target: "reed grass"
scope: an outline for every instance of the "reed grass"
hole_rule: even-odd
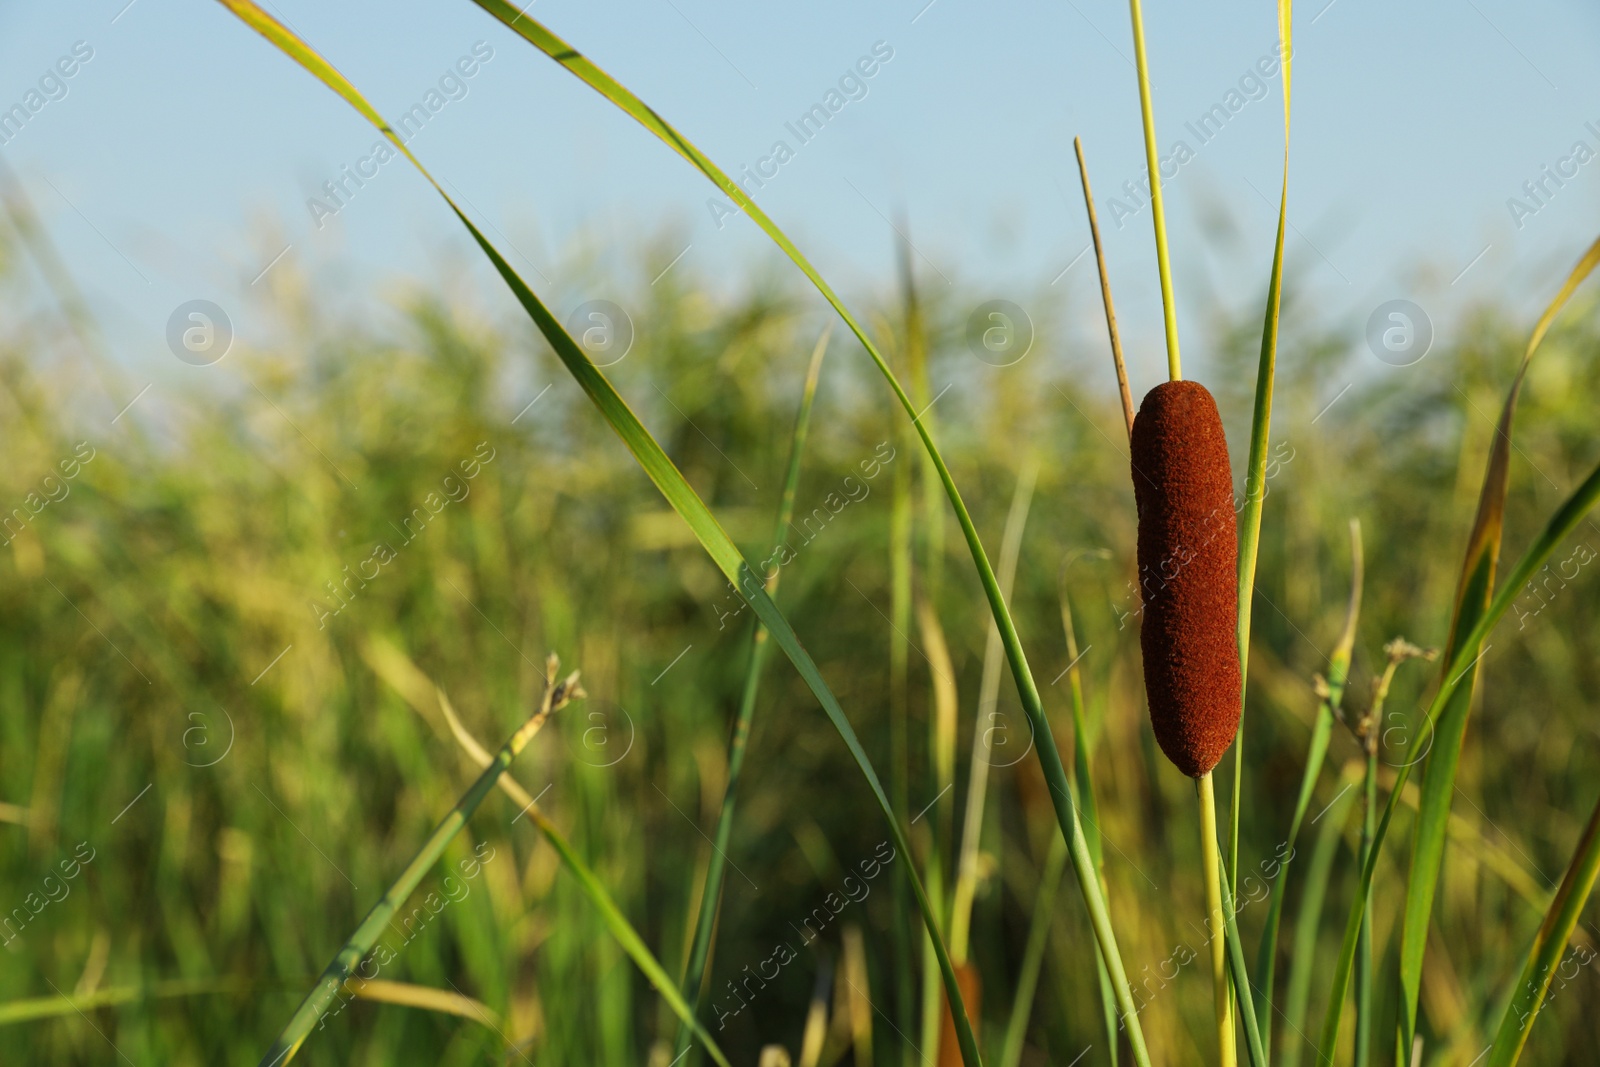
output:
[[[1443,540],[1442,522],[1408,497],[1413,475],[1402,478],[1408,493],[1393,484],[1348,491],[1337,478],[1295,487],[1263,539],[1266,456],[1277,375],[1288,188],[1289,44],[1292,36],[1289,3],[1279,3],[1279,40],[1284,44],[1284,180],[1255,381],[1244,512],[1240,516],[1237,652],[1243,677],[1251,669],[1251,610],[1258,570],[1295,590],[1282,623],[1266,615],[1256,636],[1256,708],[1301,709],[1303,678],[1313,665],[1325,670],[1310,708],[1309,739],[1301,762],[1298,752],[1279,758],[1285,724],[1263,716],[1248,764],[1244,756],[1243,722],[1234,744],[1233,796],[1222,823],[1210,774],[1197,781],[1201,829],[1200,871],[1169,862],[1150,830],[1171,818],[1171,783],[1163,783],[1146,758],[1152,752],[1133,715],[1101,715],[1092,730],[1064,562],[1058,574],[1074,751],[1065,763],[1051,734],[1049,717],[1023,650],[1018,621],[1038,619],[1039,562],[1020,550],[1030,507],[1046,513],[1037,538],[1092,535],[1111,544],[1126,540],[1127,518],[1117,508],[1087,508],[1081,503],[1106,482],[1074,446],[1036,454],[1069,457],[1058,466],[1025,459],[1006,518],[998,569],[990,567],[970,512],[936,443],[937,423],[926,409],[930,371],[947,327],[938,316],[949,305],[918,293],[902,243],[903,318],[868,331],[781,231],[707,158],[621,85],[503,0],[477,1],[514,31],[585,81],[685,157],[761,226],[846,321],[910,420],[896,423],[893,440],[909,446],[915,433],[921,453],[894,467],[887,518],[889,613],[887,682],[872,671],[824,680],[817,663],[855,651],[847,645],[878,623],[843,620],[838,635],[819,625],[814,654],[800,644],[790,611],[814,611],[821,585],[803,573],[785,586],[786,602],[776,607],[776,574],[756,575],[727,530],[739,530],[741,543],[759,541],[759,533],[744,531],[748,508],[728,507],[714,476],[693,465],[692,449],[674,447],[675,463],[605,376],[586,359],[539,296],[438,184],[434,184],[603,420],[575,418],[560,428],[557,446],[571,459],[596,440],[591,434],[612,433],[628,448],[667,504],[660,512],[609,504],[604,491],[628,473],[605,467],[586,468],[567,496],[595,514],[628,515],[630,533],[596,534],[596,556],[618,544],[635,555],[649,519],[671,522],[662,552],[675,590],[699,590],[726,578],[735,585],[754,615],[739,668],[707,667],[707,674],[728,675],[734,711],[732,736],[707,740],[706,721],[684,709],[715,706],[697,687],[706,683],[682,683],[695,699],[651,698],[650,722],[641,724],[652,763],[683,774],[694,765],[700,778],[703,812],[717,812],[711,851],[702,877],[680,877],[692,864],[660,867],[630,855],[619,861],[596,810],[610,804],[625,822],[636,807],[627,784],[641,783],[636,771],[606,784],[576,767],[565,772],[577,784],[573,818],[581,825],[570,841],[508,771],[536,727],[529,719],[496,755],[472,738],[441,689],[402,652],[396,639],[373,631],[359,639],[328,637],[328,663],[293,675],[295,688],[284,692],[283,703],[317,705],[317,718],[296,723],[306,735],[298,762],[282,754],[272,770],[293,784],[304,777],[309,798],[301,802],[327,814],[330,836],[361,858],[363,885],[375,867],[387,875],[387,856],[409,854],[435,814],[454,799],[454,806],[301,1002],[266,1062],[286,1062],[338,994],[383,1006],[397,1022],[370,1034],[329,1033],[317,1052],[350,1060],[396,1061],[438,1050],[440,1062],[462,1067],[500,1039],[502,1057],[512,1059],[534,1040],[542,1042],[541,1057],[623,1063],[633,1059],[639,1011],[629,986],[649,984],[660,1036],[648,1052],[656,1067],[694,1055],[691,1034],[720,1065],[732,1062],[697,1017],[715,960],[732,935],[719,921],[725,907],[726,856],[746,823],[771,830],[774,807],[800,807],[777,788],[756,790],[749,802],[735,803],[750,757],[757,696],[763,691],[763,664],[772,644],[782,648],[801,675],[804,688],[775,684],[765,690],[783,704],[814,698],[824,709],[890,825],[889,835],[902,859],[889,876],[896,881],[890,959],[863,937],[867,914],[852,916],[841,927],[842,957],[836,964],[822,953],[805,976],[811,984],[809,998],[778,987],[759,1010],[798,1028],[800,1015],[780,1016],[779,1009],[804,1006],[797,1061],[809,1066],[882,1062],[885,1047],[913,1063],[914,1052],[946,1062],[959,1047],[963,1062],[977,1064],[988,1050],[1004,1067],[1016,1067],[1033,1055],[1075,1063],[1063,1037],[1078,1038],[1092,1014],[1114,1065],[1120,1022],[1138,1064],[1192,1058],[1196,1035],[1184,1028],[1196,1017],[1200,982],[1187,975],[1166,995],[1172,1002],[1134,1003],[1107,902],[1115,899],[1126,918],[1128,957],[1144,963],[1174,926],[1167,911],[1175,903],[1193,909],[1202,890],[1210,919],[1215,1039],[1231,1065],[1240,1033],[1251,1067],[1265,1067],[1272,1051],[1275,1014],[1283,1064],[1296,1067],[1308,1042],[1300,1037],[1312,995],[1332,970],[1327,1008],[1321,1025],[1319,1062],[1334,1062],[1352,982],[1356,1034],[1352,1063],[1368,1064],[1388,1004],[1387,961],[1394,958],[1395,1056],[1407,1059],[1427,1031],[1419,1010],[1425,961],[1430,982],[1454,977],[1426,959],[1437,902],[1444,902],[1453,923],[1472,915],[1443,863],[1446,844],[1457,846],[1471,877],[1487,879],[1480,912],[1514,912],[1512,919],[1469,929],[1474,957],[1483,959],[1485,973],[1448,992],[1468,1007],[1457,1021],[1434,1019],[1430,1053],[1438,1058],[1466,1060],[1477,1047],[1478,1026],[1498,1022],[1487,1064],[1503,1066],[1536,1056],[1528,1034],[1548,1001],[1553,981],[1600,869],[1600,805],[1582,830],[1556,819],[1548,840],[1529,847],[1562,851],[1574,837],[1565,877],[1552,895],[1517,857],[1482,838],[1482,830],[1451,809],[1470,711],[1491,634],[1526,586],[1600,500],[1600,466],[1567,496],[1502,578],[1499,557],[1502,539],[1518,539],[1525,491],[1519,498],[1510,483],[1511,449],[1566,452],[1535,432],[1513,442],[1513,423],[1534,354],[1558,315],[1600,258],[1600,240],[1591,246],[1533,329],[1495,426],[1436,689],[1428,701],[1412,751],[1391,779],[1379,770],[1376,738],[1397,667],[1419,651],[1402,642],[1386,646],[1389,661],[1359,719],[1350,694],[1365,567],[1360,527],[1351,520],[1351,591],[1341,632],[1326,663],[1316,665],[1295,648],[1302,615],[1323,608],[1315,581],[1296,584],[1298,568],[1313,572],[1316,582],[1344,577],[1324,574],[1315,554],[1296,557],[1303,545],[1323,547],[1314,515],[1355,513],[1358,499],[1383,515],[1375,530],[1372,626],[1425,617],[1425,608],[1397,593],[1396,574],[1414,557],[1417,545],[1432,546]],[[293,853],[279,850],[271,861],[294,891],[280,888],[269,899],[251,900],[243,920],[236,888],[241,865],[248,885],[251,847],[268,848],[269,834],[252,838],[233,827],[238,815],[202,791],[228,797],[228,781],[176,788],[160,812],[160,849],[148,858],[161,916],[150,924],[162,932],[153,949],[96,930],[93,941],[66,931],[24,942],[28,962],[72,990],[0,1001],[0,1024],[34,1027],[16,1032],[30,1050],[49,1048],[52,1063],[89,1057],[78,1020],[118,1022],[117,1043],[129,1042],[141,1061],[221,1059],[165,1016],[225,1018],[228,1040],[251,1041],[254,1015],[274,1011],[279,981],[258,976],[301,974],[317,960],[298,966],[296,952],[335,942],[326,924],[297,916],[297,904],[321,891]],[[107,744],[130,746],[138,741],[134,730],[108,741],[103,724],[122,706],[147,708],[100,668],[85,668],[78,650],[60,645],[60,620],[22,600],[4,625],[27,656],[5,652],[0,642],[0,685],[27,725],[0,728],[0,779],[16,780],[28,795],[0,806],[0,822],[15,825],[18,865],[37,863],[57,841],[61,826],[89,821],[71,798],[127,785],[115,761],[99,760],[86,790],[81,753]],[[128,496],[132,460],[101,481],[83,483],[76,506],[84,518],[63,521],[52,540],[31,533],[8,541],[20,588],[48,573],[77,618],[128,642],[123,662],[139,663],[175,694],[209,695],[206,675],[134,621],[151,613],[148,596],[112,579],[138,556],[103,539],[106,530],[121,530],[109,517],[119,510],[142,517],[179,511],[171,501],[189,500],[173,481],[147,499]],[[413,960],[417,981],[362,980],[350,972],[371,948],[378,917],[394,912],[497,785],[552,849],[535,853],[515,872],[497,866],[483,914],[451,918],[440,951]],[[1271,891],[1252,981],[1238,927],[1243,797],[1281,804],[1291,798],[1267,795],[1279,782],[1298,780],[1286,842],[1294,844],[1322,790],[1340,789],[1314,820],[1317,839],[1293,917],[1293,949],[1286,954],[1287,1001],[1274,1002],[1279,930],[1290,900],[1288,860],[1283,861]],[[584,591],[613,584],[603,567],[585,578],[560,574],[560,537],[548,513],[535,520],[514,482],[498,483],[497,495],[471,520],[472,551],[500,558],[483,567],[488,581],[517,569],[503,557],[533,543],[552,561],[535,561],[552,590],[511,632],[519,634],[535,609],[559,627],[584,613]],[[398,693],[434,730],[454,737],[468,760],[484,770],[464,797],[433,751],[389,718],[377,717],[377,730],[392,732],[396,765],[367,796],[340,798],[345,779],[370,772],[341,762],[354,750],[328,744],[327,731],[366,728],[347,724],[343,714],[322,714],[324,689],[345,692],[349,718],[364,723],[372,705]],[[19,191],[0,170],[0,196],[80,351],[94,356],[103,344],[87,307]],[[993,791],[982,714],[997,703],[1001,655],[1005,655],[1039,748],[1037,773],[1007,779],[1005,794]],[[1139,0],[1131,0],[1171,378],[1182,377]],[[356,90],[318,55],[249,0],[223,0],[225,5],[337,92],[434,181]],[[519,640],[497,636],[515,655],[496,649],[512,666],[491,667],[483,657],[467,655],[476,707],[525,708],[532,675]],[[776,716],[762,716],[762,729],[779,732],[796,764],[827,767],[805,794],[835,803],[853,828],[864,822],[831,775],[831,764],[811,747],[809,735]],[[406,595],[374,593],[393,612],[395,631],[415,626],[418,645],[426,645],[432,626],[408,614],[431,587],[482,563],[451,561],[431,553]],[[1104,256],[1081,143],[1074,141],[1125,423],[1134,419]],[[211,633],[210,605],[268,600],[247,577],[244,592],[223,591],[216,580],[166,570],[161,590],[205,589],[206,610],[179,607],[188,633]],[[792,511],[826,334],[800,388],[800,411],[789,439],[789,461],[778,511],[779,536]],[[961,601],[965,581],[945,574],[944,506],[954,509],[987,602],[977,626]],[[1417,808],[1416,829],[1410,842],[1409,875],[1402,899],[1377,874],[1396,807]],[[1005,496],[992,490],[999,473],[1017,470],[1016,455],[972,433],[977,454],[970,460],[988,491],[974,497],[983,522],[998,522]],[[209,886],[212,856],[197,859],[186,843],[210,811],[223,819],[216,907],[185,907],[186,894]],[[1013,931],[987,912],[984,853],[990,848],[1029,916]],[[1124,711],[1136,703],[1127,656],[1114,653],[1093,667],[1096,701]],[[462,341],[425,310],[417,317],[439,339],[438,377],[426,380],[452,382],[479,373]],[[1345,872],[1354,882],[1336,963],[1326,964],[1326,947],[1318,943],[1325,896]],[[1547,648],[1585,648],[1583,633],[1540,633],[1537,647],[1544,660],[1494,665],[1521,681],[1545,681],[1559,669]],[[749,342],[737,329],[701,349],[722,357],[724,367],[751,351],[779,357],[803,349],[814,333],[799,342]],[[330,517],[366,512],[328,504],[320,495],[335,481],[326,470],[302,476],[294,484],[301,504],[331,528]],[[957,743],[966,667],[979,658],[978,719],[965,757]],[[1323,771],[1335,743],[1330,725],[1336,717],[1351,725],[1359,755],[1325,785]],[[0,401],[30,411],[29,385],[8,352],[0,352]],[[1453,348],[1463,385],[1494,374],[1482,354],[1503,350],[1490,342]],[[387,446],[347,445],[345,450],[368,466],[374,485],[401,475]],[[876,524],[825,549],[840,573],[868,546],[879,552]],[[238,649],[219,644],[206,654],[233,659],[253,656],[260,631],[277,632],[262,616],[241,612],[249,639],[237,639]],[[1072,947],[1051,960],[1051,985],[1066,1009],[1051,1018],[1034,1005],[1053,937]],[[1070,859],[1085,905],[1085,916],[1056,914],[1053,903]],[[989,1005],[1006,1005],[1005,1026],[980,1044],[978,999],[961,991],[985,988]],[[874,694],[887,689],[886,716],[862,714],[854,725],[835,693],[866,694],[862,708],[872,708]],[[1572,1040],[1588,1019],[1545,1020],[1568,1036],[1568,1045],[1540,1048],[1541,1063],[1584,1045]],[[481,977],[476,996],[427,984],[445,982],[457,968]],[[949,799],[934,799],[925,824],[909,830],[913,789]],[[345,674],[359,674],[362,659],[396,692],[373,694]],[[920,1021],[914,1007],[920,979],[909,913],[914,907],[923,919]],[[1536,801],[1513,793],[1513,806],[1546,816],[1566,815],[1558,800]],[[1097,644],[1113,638],[1097,601],[1083,620]],[[643,656],[640,626],[602,662]],[[687,962],[675,981],[651,950],[656,940]],[[1517,941],[1522,908],[1543,916],[1532,946]],[[1154,864],[1165,884],[1159,902],[1130,877],[1132,871],[1154,885],[1143,866]],[[793,312],[763,305],[744,325],[791,321]],[[868,754],[887,732],[888,790]],[[1359,802],[1361,815],[1352,833],[1349,868],[1338,864],[1351,810]],[[790,1051],[763,1039],[759,1059],[764,1064],[790,1063]],[[147,459],[153,454],[134,423],[122,448]],[[1394,917],[1394,942],[1387,957],[1376,942],[1385,917]],[[1308,344],[1304,378],[1315,382],[1324,353]],[[930,671],[912,676],[913,624]],[[43,430],[19,423],[18,440],[38,434],[38,450],[53,447]],[[131,981],[129,961],[148,961],[154,980]],[[1066,396],[1110,420],[1113,404],[1094,405],[1079,392]],[[1408,781],[1424,743],[1432,743],[1419,784]],[[339,671],[338,652],[358,644],[354,671]],[[1444,500],[1441,483],[1423,472],[1414,479],[1434,494],[1429,500]],[[754,828],[750,847],[771,859],[779,854]],[[171,755],[152,744],[151,765],[173,772]],[[256,956],[255,925],[268,934],[272,957]],[[574,909],[546,889],[562,873],[558,894],[576,890]],[[1341,455],[1329,466],[1346,474],[1367,472]],[[75,987],[61,968],[87,955]],[[1460,433],[1460,456],[1476,455],[1471,429]],[[1586,440],[1590,420],[1578,417],[1567,437]],[[964,810],[956,802],[963,758],[968,767]],[[20,968],[4,982],[14,991],[33,978]],[[274,367],[273,392],[297,373]],[[249,435],[237,427],[214,431],[225,442]],[[1588,350],[1592,332],[1584,333],[1589,315],[1573,329]],[[1498,978],[1494,970],[1513,958],[1521,969]],[[1426,457],[1449,453],[1434,442],[1419,446]],[[754,390],[742,381],[737,405],[748,405]],[[913,733],[926,695],[926,733]],[[256,723],[283,709],[257,707]],[[814,834],[811,812],[793,815]],[[1046,795],[1051,818],[1034,818]],[[1062,469],[1072,470],[1071,491],[1063,491]],[[1579,452],[1572,461],[1587,469],[1593,458]],[[337,925],[343,913],[337,902],[327,909]],[[19,776],[19,751],[33,757]],[[1465,410],[1433,398],[1436,410]],[[1555,704],[1582,709],[1581,696]],[[1119,862],[1105,864],[1105,849],[1114,848]],[[633,823],[613,831],[617,837],[638,830]],[[721,523],[705,501],[718,499]],[[1272,745],[1273,763],[1256,764]],[[489,628],[501,628],[474,603]],[[540,766],[561,762],[541,752]],[[880,988],[894,1001],[873,1001]],[[1094,966],[1082,946],[1095,945]],[[1245,1009],[1231,1017],[1236,995]],[[623,910],[638,910],[640,927]],[[352,350],[350,365],[368,357]],[[0,276],[11,264],[0,254]],[[939,1032],[946,1009],[950,1030]]]
[[[1208,941],[1211,958],[1216,1033],[1219,1061],[1224,1067],[1235,1067],[1237,1060],[1234,1023],[1229,992],[1227,938],[1224,929],[1226,916],[1219,859],[1215,794],[1211,773],[1207,772],[1195,780],[1200,811],[1201,861],[1206,898]]]
[[[1098,277],[1114,368],[1128,436],[1131,440],[1135,409],[1128,379],[1116,318],[1107,265],[1099,229],[1087,167],[1080,137],[1075,137],[1073,142],[1097,266]]]
[[[1150,199],[1162,303],[1169,380],[1176,381],[1182,379],[1181,360],[1177,324],[1177,313],[1171,273],[1161,176],[1159,164],[1141,0],[1130,0],[1130,10],[1147,172],[1149,177]]]

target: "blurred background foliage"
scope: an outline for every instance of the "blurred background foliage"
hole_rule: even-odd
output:
[[[9,243],[0,280],[0,502],[7,516],[0,588],[0,906],[28,920],[6,929],[0,995],[7,1063],[144,1062],[253,1063],[336,948],[475,773],[439,714],[438,686],[481,742],[497,745],[538,697],[546,651],[581,671],[590,698],[563,711],[514,766],[674,974],[681,970],[726,775],[726,742],[748,651],[750,617],[553,358],[495,290],[474,291],[464,277],[391,294],[388,315],[340,317],[336,282],[277,270],[261,309],[273,339],[239,342],[220,365],[172,370],[113,422],[145,380],[101,361],[94,326]],[[1114,915],[1157,1063],[1210,1058],[1210,980],[1202,965],[1150,980],[1180,944],[1204,954],[1191,785],[1157,755],[1142,703],[1134,587],[1134,519],[1125,444],[1095,292],[1044,289],[1026,297],[1039,337],[1020,364],[991,368],[966,350],[966,317],[988,294],[966,284],[923,289],[935,428],[992,552],[1023,464],[1041,463],[1013,600],[1063,748],[1070,748],[1058,573],[1074,549],[1110,550],[1069,569]],[[1390,637],[1441,645],[1493,426],[1528,324],[1492,305],[1450,324],[1421,363],[1394,369],[1370,357],[1358,323],[1329,321],[1291,296],[1281,358],[1247,708],[1243,865],[1273,857],[1288,824],[1316,698],[1350,585],[1347,519],[1362,520],[1368,573],[1348,709],[1359,713]],[[417,893],[449,900],[434,917],[385,938],[397,953],[382,977],[472,997],[490,1017],[357,1001],[313,1034],[307,1064],[669,1063],[674,1023],[515,805],[493,796]],[[1467,744],[1423,996],[1427,1063],[1468,1063],[1479,1053],[1597,790],[1595,568],[1578,564],[1494,633]],[[716,1036],[737,1064],[774,1042],[796,1053],[817,974],[859,937],[868,990],[836,982],[825,1062],[916,1063],[895,1028],[889,878],[806,948],[795,930],[888,835],[841,743],[787,663],[772,662],[757,711],[712,970],[711,998],[787,941],[800,955]],[[814,296],[757,268],[732,288],[682,267],[625,297],[638,339],[609,374],[752,559],[764,559],[807,354],[826,321]],[[826,363],[796,506],[802,518],[841,492],[852,497],[784,568],[780,599],[882,770],[888,765],[890,511],[896,477],[918,485],[925,469],[860,348],[836,337]],[[1597,458],[1600,318],[1580,296],[1533,365],[1518,419],[1505,550],[1513,556]],[[994,770],[971,955],[983,982],[982,1041],[998,1049],[1054,820],[1033,758]],[[1310,810],[1336,813],[1304,832],[1292,878],[1276,1002],[1299,974],[1318,1021],[1351,882],[1358,816],[1338,772],[1359,751],[1340,731]],[[1023,1062],[1107,1063],[1087,926],[1075,892],[1060,893]],[[917,543],[943,553],[942,579],[930,588],[919,547],[916,586],[934,592],[960,698],[958,806],[963,800],[988,613],[955,528],[937,535],[917,508]],[[1217,393],[1241,468],[1260,325],[1254,318],[1212,323],[1201,378]],[[1600,977],[1583,973],[1541,1015],[1524,1063],[1557,1064],[1600,1039]],[[1377,876],[1378,1004],[1389,1004],[1408,842],[1405,808]],[[909,810],[930,802],[930,662],[920,630],[911,640]],[[1397,760],[1434,676],[1412,667],[1397,678],[1384,753]],[[1327,891],[1315,958],[1294,958],[1290,933],[1311,884]],[[125,1002],[25,1021],[16,1002],[70,992]],[[873,328],[904,357],[905,299],[893,285],[878,294]],[[996,711],[1002,752],[1021,752],[1027,728],[1006,681]],[[556,307],[604,290],[600,260],[578,256]],[[83,842],[94,857],[36,914],[46,880]],[[1556,559],[1593,557],[1600,527],[1586,523]],[[1312,1049],[1278,1018],[1278,1048],[1312,1063]],[[1332,873],[1319,881],[1308,859],[1318,832],[1327,837]],[[1240,916],[1252,948],[1265,907]],[[394,552],[371,579],[370,559],[381,542]],[[859,464],[893,455],[872,480]]]

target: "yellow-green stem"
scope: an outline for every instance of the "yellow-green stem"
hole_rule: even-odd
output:
[[[1162,295],[1169,376],[1170,380],[1176,381],[1182,378],[1176,315],[1167,242],[1163,200],[1158,159],[1140,0],[1130,0],[1141,111],[1159,275]]]
[[[1212,965],[1219,1056],[1222,1067],[1238,1067],[1228,981],[1217,829],[1216,806],[1212,777],[1209,772],[1196,780],[1200,807],[1202,867],[1204,873]]]

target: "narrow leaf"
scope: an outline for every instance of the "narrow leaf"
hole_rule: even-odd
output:
[[[1277,227],[1267,297],[1253,407],[1250,443],[1245,476],[1245,502],[1239,518],[1237,641],[1243,686],[1248,687],[1248,665],[1254,589],[1266,487],[1266,473],[1282,295],[1284,249],[1286,224],[1292,77],[1292,0],[1279,0],[1277,7],[1282,71],[1284,134],[1283,169]],[[1233,746],[1233,780],[1229,816],[1227,870],[1231,888],[1236,890],[1241,799],[1244,785],[1245,693],[1241,693],[1241,715]],[[1270,990],[1270,969],[1266,975]],[[1270,1034],[1270,1025],[1262,1027]]]
[[[398,910],[477,809],[488,792],[555,709],[566,700],[561,688],[549,688],[539,709],[511,735],[482,773],[446,816],[342,946],[261,1061],[262,1067],[278,1067],[291,1061],[313,1029],[319,1027],[342,988],[349,982],[358,964],[370,953]]]

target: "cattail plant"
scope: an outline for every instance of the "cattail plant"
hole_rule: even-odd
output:
[[[1197,780],[1201,811],[1202,856],[1210,921],[1219,1047],[1224,1067],[1237,1062],[1222,932],[1224,917],[1218,862],[1215,801],[1211,772],[1234,741],[1242,709],[1242,682],[1236,635],[1237,534],[1226,440],[1217,407],[1209,391],[1196,382],[1175,379],[1157,386],[1143,399],[1131,433],[1132,469],[1138,515],[1137,553],[1143,602],[1141,645],[1150,718],[1156,740],[1167,758],[1183,773]]]
[[[1234,741],[1240,722],[1244,686],[1238,634],[1238,539],[1227,445],[1216,403],[1204,386],[1183,380],[1140,1],[1130,0],[1130,5],[1170,380],[1147,393],[1130,430],[1131,460],[1138,516],[1138,559],[1142,600],[1141,644],[1151,721],[1159,746],[1179,770],[1196,779],[1201,819],[1201,853],[1209,921],[1217,1036],[1221,1067],[1234,1067],[1237,1061],[1227,950],[1235,950],[1235,977],[1243,977],[1242,951],[1231,923],[1231,893],[1220,872],[1215,796],[1210,772]],[[1253,1065],[1265,1060],[1254,1012],[1247,1002],[1241,1013]]]

